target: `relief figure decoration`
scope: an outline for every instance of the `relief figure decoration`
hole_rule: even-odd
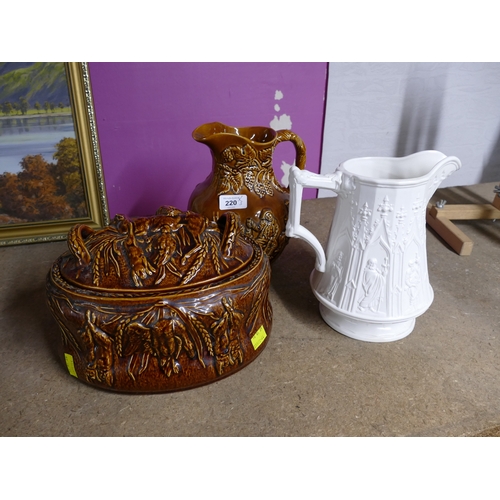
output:
[[[256,242],[264,251],[268,255],[272,255],[275,251],[283,242],[286,237],[284,232],[281,231],[279,222],[273,213],[271,209],[264,208],[260,213],[259,218],[257,223],[254,218],[247,218],[245,227],[243,229],[244,233]]]
[[[342,279],[344,267],[342,262],[344,254],[340,250],[336,258],[332,263],[329,272],[325,275],[324,279],[326,282],[322,287],[320,293],[331,302],[334,302],[334,297],[340,283]]]
[[[380,306],[385,294],[386,282],[386,278],[388,267],[388,259],[386,258],[382,266],[382,270],[378,269],[377,264],[378,263],[376,258],[370,258],[367,263],[363,273],[362,287],[363,295],[362,299],[359,301],[358,306],[360,310],[368,309],[374,313],[378,313],[380,309]]]
[[[421,281],[422,281],[421,272],[418,256],[417,254],[416,258],[409,261],[408,266],[405,277],[405,290],[408,293],[410,301],[410,305],[413,306],[419,294]]]

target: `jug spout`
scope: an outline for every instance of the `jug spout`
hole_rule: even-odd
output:
[[[218,151],[230,146],[241,146],[251,143],[255,145],[271,145],[276,138],[277,133],[273,128],[259,126],[251,127],[235,127],[224,124],[220,122],[211,122],[200,126],[195,129],[192,134],[193,139],[201,143],[205,144],[213,150]]]
[[[214,135],[222,133],[233,133],[234,129],[233,127],[230,127],[220,122],[212,122],[210,123],[204,124],[197,127],[192,133],[192,137],[198,142],[204,142],[210,139]]]
[[[427,202],[443,180],[461,167],[461,163],[459,159],[453,156],[447,156],[441,152],[432,150],[418,152],[404,157],[367,157],[350,159],[341,164],[338,169],[346,175],[374,189],[386,189],[411,188],[423,185],[427,186],[425,194]]]
[[[453,173],[461,168],[461,161],[457,157],[449,156],[440,160],[431,170],[428,175],[428,180],[426,196],[426,205],[442,182]]]

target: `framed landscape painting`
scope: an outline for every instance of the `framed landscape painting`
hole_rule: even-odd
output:
[[[42,62],[30,63],[0,62],[0,246],[58,240],[65,239],[70,228],[78,222],[94,228],[99,228],[109,224],[109,218],[87,63]]]

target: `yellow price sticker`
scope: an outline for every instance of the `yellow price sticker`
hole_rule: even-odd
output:
[[[67,367],[70,374],[71,375],[77,378],[78,378],[78,376],[75,369],[74,362],[72,355],[67,353],[64,353],[66,364]]]
[[[254,350],[257,350],[259,346],[263,343],[267,336],[267,334],[263,326],[261,326],[253,336],[251,339],[252,344],[254,348]]]

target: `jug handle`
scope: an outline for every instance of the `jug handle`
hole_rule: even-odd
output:
[[[278,130],[277,133],[275,145],[279,144],[281,142],[289,141],[293,143],[296,153],[296,159],[295,163],[300,170],[302,170],[305,168],[306,160],[306,149],[304,143],[300,137],[291,131],[285,129],[283,130]]]
[[[92,228],[83,224],[77,224],[70,229],[68,233],[67,243],[70,251],[77,259],[80,266],[86,266],[90,264],[91,260],[91,256],[85,244],[85,239],[95,231]]]
[[[300,216],[302,199],[303,187],[320,188],[329,189],[337,193],[342,183],[342,172],[337,171],[332,174],[326,175],[315,174],[305,170],[301,170],[295,166],[290,169],[289,179],[290,185],[290,194],[289,217],[286,228],[286,235],[289,237],[296,237],[302,239],[311,245],[315,251],[316,257],[315,268],[321,272],[325,272],[326,260],[326,256],[323,248],[320,242],[310,231],[300,224]]]
[[[217,222],[221,231],[221,250],[223,258],[230,258],[234,253],[234,248],[236,239],[240,233],[241,227],[240,219],[237,213],[229,211],[221,215]]]

